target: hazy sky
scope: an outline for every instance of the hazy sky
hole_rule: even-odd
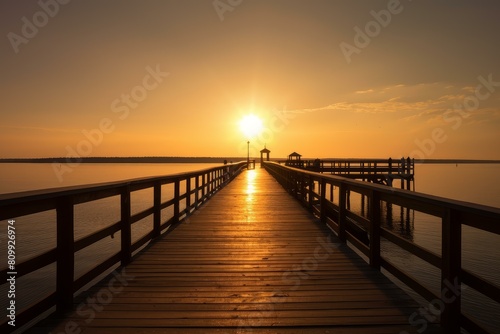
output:
[[[247,140],[238,127],[239,120],[251,112],[264,121],[264,130],[257,138],[250,138],[253,156],[265,145],[271,150],[271,157],[284,157],[294,150],[308,157],[388,157],[500,159],[500,2],[471,0],[435,1],[413,0],[385,1],[283,0],[49,0],[33,1],[3,0],[0,5],[1,48],[0,157],[95,156],[246,156]]]

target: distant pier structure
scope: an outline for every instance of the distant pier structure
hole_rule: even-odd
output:
[[[260,158],[261,166],[264,161],[269,161],[270,159],[270,153],[271,151],[265,146],[260,152]],[[266,155],[266,157],[264,160],[264,155]]]
[[[288,158],[285,163],[286,166],[300,168],[304,168],[305,166],[304,161],[300,160],[302,155],[296,152],[291,152],[293,153],[289,154]]]
[[[326,174],[336,175],[352,179],[360,180],[390,186],[394,186],[394,180],[400,180],[401,189],[405,189],[410,190],[414,189],[414,160],[409,157],[398,159],[327,159],[301,160],[301,155],[295,151],[288,156],[288,160],[284,161],[286,166],[295,167]]]

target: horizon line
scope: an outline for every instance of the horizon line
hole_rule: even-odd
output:
[[[79,160],[79,162],[98,162],[94,160],[99,160],[103,162],[117,160],[134,160],[137,162],[145,162],[145,160],[157,160],[158,163],[167,160],[211,160],[210,162],[217,160],[232,160],[243,161],[247,160],[247,157],[227,156],[115,156],[111,157],[107,156],[96,156],[94,157],[44,157],[22,158],[0,158],[0,163],[21,163],[38,162],[42,163],[75,161]],[[433,159],[414,159],[415,163],[500,163],[500,159],[479,159],[457,158],[435,158]],[[319,160],[388,160],[390,158],[323,158]],[[287,157],[278,157],[276,158],[270,158],[271,161],[286,161]],[[303,161],[314,160],[317,158],[304,158]],[[253,160],[259,160],[259,157],[249,157]],[[400,160],[400,158],[393,158],[393,160]],[[135,161],[127,161],[131,163]]]

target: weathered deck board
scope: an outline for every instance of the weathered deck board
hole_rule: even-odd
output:
[[[86,297],[75,305],[76,311],[69,314],[65,318],[51,317],[32,329],[32,333],[46,332],[97,333],[245,333],[398,333],[402,331],[415,332],[417,328],[409,326],[409,316],[419,308],[415,302],[380,273],[370,267],[344,244],[339,243],[330,230],[307,212],[274,181],[264,170],[257,169],[245,172],[216,195],[186,221],[148,247],[125,270],[124,281],[102,281],[91,289]]]

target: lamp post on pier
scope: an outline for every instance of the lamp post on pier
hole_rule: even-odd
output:
[[[249,143],[251,142],[247,141],[247,169],[249,169],[250,165],[249,166],[250,161],[249,156]]]

